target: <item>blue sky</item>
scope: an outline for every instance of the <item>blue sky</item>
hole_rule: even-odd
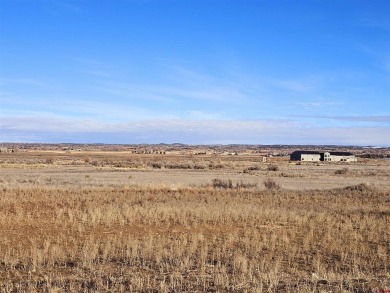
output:
[[[270,144],[333,144],[390,146],[390,1],[329,0],[285,1],[210,1],[64,0],[0,0],[0,142],[161,143],[220,144],[235,143]]]

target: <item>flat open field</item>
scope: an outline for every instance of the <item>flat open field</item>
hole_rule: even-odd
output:
[[[78,151],[28,151],[0,153],[0,292],[110,292],[114,291],[125,292],[382,292],[390,287],[390,167],[390,159],[360,159],[358,163],[297,164],[289,162],[287,157],[268,158],[267,163],[255,154],[233,156],[223,155],[135,154],[128,152]]]
[[[390,159],[376,160],[362,159],[357,163],[325,163],[304,164],[290,163],[287,157],[268,158],[268,162],[262,162],[262,158],[257,155],[232,156],[224,155],[140,155],[127,152],[79,152],[30,151],[13,153],[0,153],[0,183],[4,186],[16,187],[49,186],[66,188],[71,187],[116,187],[125,188],[139,186],[178,188],[209,185],[214,178],[225,179],[230,179],[235,183],[241,182],[258,184],[258,189],[264,189],[262,182],[268,178],[274,179],[282,188],[294,190],[311,189],[332,189],[365,183],[377,188],[390,190]],[[342,174],[335,174],[342,169],[348,169]],[[276,171],[268,166],[278,166]]]

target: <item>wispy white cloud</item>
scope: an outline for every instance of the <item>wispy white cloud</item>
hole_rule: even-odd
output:
[[[84,72],[86,73],[93,76],[99,77],[108,78],[112,76],[111,74],[105,71],[99,70],[88,70]]]
[[[302,107],[307,111],[312,111],[323,110],[323,108],[330,107],[339,106],[344,104],[343,102],[337,101],[331,101],[317,100],[313,100],[315,101],[298,102],[297,105]]]
[[[153,101],[165,103],[170,103],[176,101],[167,92],[154,87],[154,86],[143,85],[132,83],[119,82],[115,82],[109,81],[110,82],[101,83],[98,85],[89,86],[89,88],[100,93],[107,95],[113,96],[113,98],[121,97],[127,99],[127,103],[130,104],[135,101],[144,101],[146,104],[146,101]]]
[[[21,141],[28,141],[32,136],[35,141],[39,140],[45,142],[49,141],[60,142],[73,142],[140,143],[144,142],[153,143],[165,142],[202,143],[246,143],[267,144],[272,143],[287,144],[332,144],[369,145],[390,145],[390,126],[372,127],[316,127],[311,124],[296,120],[248,120],[244,121],[232,120],[186,120],[180,119],[148,120],[123,123],[107,123],[94,120],[85,120],[49,119],[26,117],[5,117],[0,120],[0,141],[13,141],[17,138]]]
[[[129,104],[104,102],[82,99],[75,101],[64,98],[55,103],[51,103],[51,101],[44,99],[27,102],[22,99],[4,97],[6,98],[1,98],[4,104],[11,103],[15,107],[9,108],[4,107],[0,108],[0,114],[4,116],[12,116],[17,117],[21,116],[50,118],[58,118],[71,120],[74,119],[79,119],[79,117],[87,117],[90,119],[94,119],[98,118],[103,121],[109,123],[109,121],[125,121],[149,119],[150,117],[154,117],[156,119],[167,119],[178,118],[174,112],[155,110],[145,107],[140,107]],[[23,105],[20,109],[16,106]]]
[[[369,17],[366,17],[361,19],[360,21],[360,25],[363,27],[375,29],[385,30],[386,31],[390,31],[390,21],[388,18],[386,19],[375,17],[371,17],[373,16]]]
[[[387,79],[390,83],[390,54],[385,54],[385,55],[381,57],[381,64],[384,70],[386,71],[387,75]],[[389,46],[390,48],[390,45]]]
[[[326,111],[322,111],[324,112],[318,115],[290,115],[289,117],[292,119],[298,119],[302,121],[310,122],[313,126],[318,127],[330,128],[334,127],[339,128],[373,128],[390,127],[390,116],[386,115],[358,116],[352,116],[344,115],[340,116],[334,115],[326,115],[322,114],[327,112]]]
[[[209,76],[203,75],[188,71],[184,76],[180,74],[184,71],[182,69],[175,79],[171,74],[168,78],[168,81],[164,82],[146,84],[138,83],[110,81],[89,87],[107,94],[124,97],[165,102],[169,102],[182,103],[189,100],[198,100],[206,102],[241,102],[248,101],[250,98],[243,88],[229,81],[221,79],[214,79]]]
[[[231,131],[277,129],[284,128],[288,128],[292,125],[298,126],[295,122],[284,120],[271,120],[267,121],[253,120],[244,121],[207,119],[200,120],[188,119],[189,120],[180,119],[137,120],[139,121],[123,123],[110,123],[87,119],[67,119],[63,118],[17,117],[5,117],[0,122],[0,128],[4,129],[25,130],[29,130],[36,131],[44,129],[50,132],[121,132],[142,130],[146,128],[151,129],[156,129],[160,131],[185,130],[190,129],[206,133],[212,132],[225,133],[230,133]]]
[[[210,120],[223,119],[225,115],[223,113],[219,112],[208,112],[200,110],[188,110],[190,111],[186,111],[185,114],[186,118],[190,119],[201,120]]]
[[[322,119],[337,120],[361,122],[385,122],[390,123],[390,115],[386,115],[378,116],[379,115],[371,116],[334,116],[314,115],[307,116],[301,115],[293,115],[290,117],[310,118],[317,118]]]
[[[161,87],[157,87],[157,90],[174,97],[200,100],[214,102],[247,102],[253,99],[249,92],[258,87],[255,82],[244,84],[237,76],[228,74],[224,76],[209,74],[180,66],[174,66],[164,77],[167,79],[167,85]]]
[[[106,65],[106,63],[100,60],[88,57],[74,57],[70,59],[70,61],[89,66],[101,66]]]
[[[166,87],[156,87],[154,90],[155,93],[158,93],[164,96],[169,96],[184,99],[192,99],[209,101],[220,102],[243,102],[249,98],[237,88],[221,86],[210,86],[206,88],[202,89],[201,86],[198,88],[188,88]]]
[[[37,86],[44,86],[45,84],[45,83],[39,80],[31,78],[0,78],[0,86],[11,85],[18,85]]]
[[[387,74],[383,77],[388,79],[386,80],[390,80],[390,41],[388,40],[383,40],[385,41],[378,43],[380,44],[372,45],[374,44],[366,45],[367,44],[361,45],[360,50],[365,53],[368,57],[374,61],[373,65],[375,65],[379,69],[385,72]]]
[[[264,81],[270,85],[286,90],[301,93],[310,93],[314,91],[318,88],[320,84],[320,81],[317,77],[317,79],[310,77],[303,77],[300,79],[295,78],[293,79],[284,78],[276,79],[265,79]]]
[[[3,79],[3,82],[14,83],[22,83],[45,86],[41,89],[18,92],[18,86],[11,87],[15,94],[5,87],[6,95],[0,96],[2,107],[0,113],[10,116],[26,116],[61,117],[71,119],[83,117],[90,119],[98,119],[107,123],[114,122],[156,119],[193,119],[197,120],[260,119],[267,117],[284,117],[295,113],[310,114],[322,111],[335,114],[340,112],[339,107],[351,101],[344,97],[345,92],[335,93],[326,85],[340,79],[356,78],[357,73],[337,72],[297,77],[269,77],[237,71],[214,75],[181,66],[177,66],[161,71],[161,75],[154,79],[140,79],[127,77],[122,73],[115,72],[112,65],[93,59],[77,59],[72,61],[78,64],[80,73],[92,75],[86,82],[73,88],[65,82],[53,84],[32,79]]]

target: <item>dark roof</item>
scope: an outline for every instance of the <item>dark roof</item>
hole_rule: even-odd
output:
[[[302,150],[304,151],[295,151],[290,155],[303,154],[323,154],[327,151],[308,151]],[[350,156],[354,155],[350,152],[330,152],[329,151],[330,155],[339,156]]]
[[[330,155],[343,156],[350,156],[354,155],[350,152],[330,152],[329,151]]]
[[[321,152],[317,151],[295,151],[290,155],[297,154],[321,154]]]

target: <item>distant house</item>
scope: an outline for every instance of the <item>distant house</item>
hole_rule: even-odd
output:
[[[316,162],[320,161],[331,162],[355,162],[358,160],[357,159],[352,153],[348,152],[330,152],[310,151],[294,151],[290,156],[290,160],[293,161],[301,161]]]
[[[321,157],[321,153],[316,151],[294,151],[290,156],[290,160],[295,161],[320,161]]]

